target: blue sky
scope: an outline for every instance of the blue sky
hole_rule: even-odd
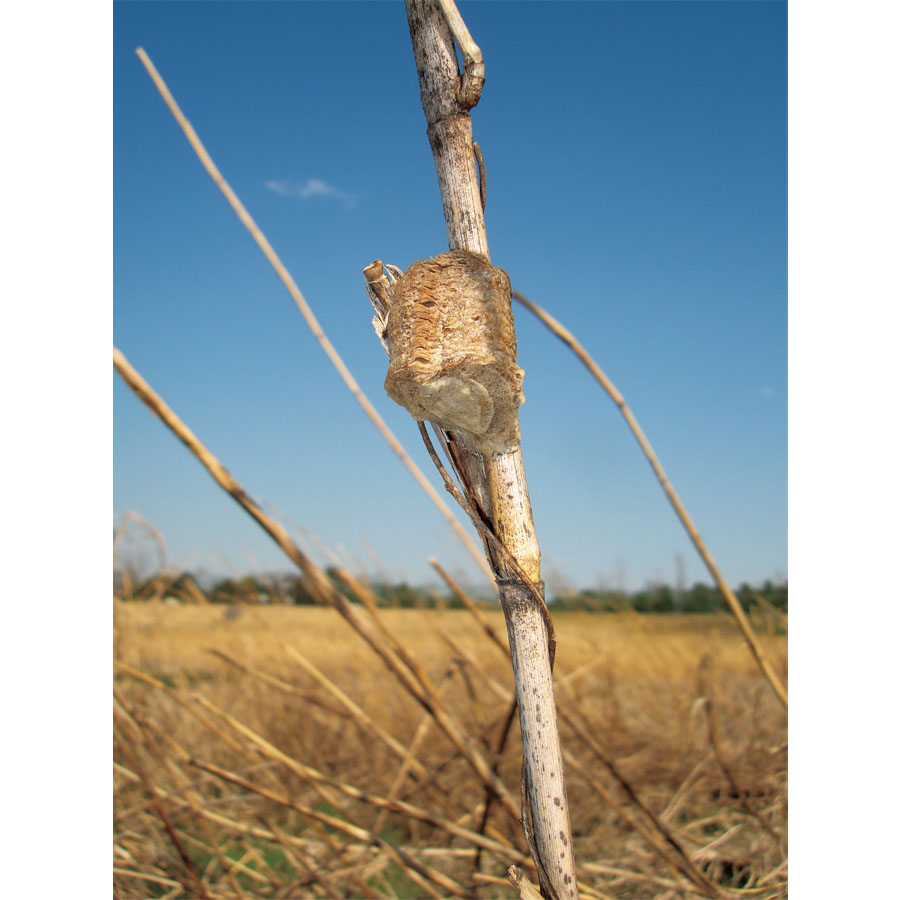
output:
[[[343,561],[373,576],[433,581],[426,559],[432,554],[472,585],[481,578],[441,518],[349,394],[268,264],[199,164],[133,52],[143,45],[220,168],[274,246],[359,383],[424,471],[432,471],[412,420],[383,394],[386,359],[372,331],[361,269],[376,256],[401,267],[446,250],[446,234],[402,3],[122,3],[114,5],[114,342],[252,495],[302,537],[311,531]],[[733,583],[787,577],[787,7],[780,3],[476,3],[459,7],[485,58],[487,82],[472,121],[487,167],[487,229],[493,262],[509,271],[513,286],[543,306],[574,332],[625,395],[727,579]],[[680,556],[688,583],[709,579],[617,409],[573,356],[521,307],[514,307],[526,399],[521,411],[524,456],[548,585],[642,587],[648,580],[676,581]],[[221,572],[289,570],[280,552],[115,376],[114,391],[114,518],[134,509],[164,534],[170,564]]]
[[[165,533],[174,562],[226,559],[238,571],[286,564],[175,440],[115,380],[109,393],[111,336],[254,494],[362,557],[365,535],[389,565],[415,576],[425,554],[452,557],[445,527],[351,402],[276,280],[186,147],[132,53],[141,42],[154,57],[214,155],[285,258],[358,377],[425,466],[407,423],[379,393],[385,363],[371,336],[357,271],[376,254],[401,265],[443,248],[445,240],[401,8],[279,6],[305,23],[229,38],[213,22],[215,10],[235,22],[242,7],[116,6],[101,2],[54,6],[16,4],[6,10],[6,112],[20,138],[6,142],[3,352],[7,545],[4,676],[11,685],[28,671],[28,689],[8,692],[8,716],[28,723],[29,741],[9,744],[13,768],[80,794],[61,856],[88,883],[106,886],[109,606],[109,510],[138,509]],[[628,397],[730,581],[763,577],[785,564],[785,316],[782,250],[768,254],[783,238],[783,7],[753,4],[510,5],[462,7],[487,57],[488,82],[473,121],[489,165],[488,226],[495,262],[578,333]],[[899,144],[895,122],[897,3],[790,3],[790,502],[792,758],[792,886],[797,896],[828,896],[840,882],[862,897],[883,894],[883,873],[852,861],[894,853],[887,814],[897,804],[890,688],[896,682],[897,406]],[[684,555],[691,579],[702,574],[668,506],[611,404],[563,350],[519,314],[520,347],[526,369],[525,454],[545,556],[578,583],[611,576],[621,559],[633,587]],[[264,182],[310,177],[359,195],[354,215],[322,196],[279,206]],[[832,819],[874,822],[842,835],[843,852],[821,866],[821,848],[834,830],[816,805],[827,778]],[[21,836],[44,826],[45,810],[17,787],[10,791]],[[327,17],[385,18],[376,34],[342,33]],[[60,732],[88,736],[67,750],[82,776],[75,783],[57,760]],[[534,139],[528,99],[557,130],[553,140]],[[330,111],[319,103],[356,79],[355,98]],[[651,87],[673,76],[685,102]],[[418,524],[394,539],[399,508]],[[296,72],[284,85],[269,67],[279,61]],[[865,767],[845,765],[859,755],[861,733],[867,735]],[[211,21],[188,24],[158,20],[201,14]],[[27,859],[35,843],[20,840],[14,852]],[[340,66],[321,58],[344,45]]]

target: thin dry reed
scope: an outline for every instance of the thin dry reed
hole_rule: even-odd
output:
[[[379,653],[330,608],[245,606],[236,620],[221,605],[182,605],[120,600],[116,600],[115,879],[121,897],[199,896],[198,876],[209,897],[249,897],[339,897],[513,896],[503,885],[510,864],[538,881],[516,823],[496,804],[484,823],[486,785],[428,709],[411,707]],[[785,716],[742,647],[739,631],[723,616],[651,617],[571,613],[556,615],[560,638],[567,650],[558,679],[566,684],[563,727],[574,835],[580,861],[580,892],[587,896],[654,898],[675,890],[677,896],[785,896],[783,835],[786,818]],[[520,746],[517,732],[496,752],[509,713],[509,697],[483,689],[475,710],[462,668],[475,679],[505,682],[506,657],[469,611],[380,610],[383,627],[415,657],[470,743],[492,749],[491,766],[507,784],[518,779]],[[340,717],[327,707],[336,700],[327,680],[364,713],[364,717]],[[369,719],[407,750],[406,760],[372,734]],[[316,680],[285,646],[298,651],[323,677]],[[498,610],[481,611],[494,632],[503,622]],[[769,653],[784,655],[784,637],[767,639]],[[706,712],[709,697],[716,703],[714,733]]]
[[[788,698],[786,689],[775,671],[735,595],[723,577],[682,502],[669,481],[657,457],[639,424],[619,391],[580,343],[568,330],[542,308],[514,290],[511,295],[534,314],[544,325],[570,348],[597,380],[617,406],[644,453],[672,506],[729,607],[738,624],[750,650],[781,703],[787,708]]]
[[[137,48],[136,53],[153,81],[163,99],[201,163],[257,244],[294,300],[310,329],[351,392],[379,432],[439,510],[479,567],[492,582],[492,574],[479,550],[454,516],[450,509],[411,458],[383,420],[360,387],[328,338],[289,272],[240,200],[220,172],[143,48]]]
[[[507,647],[498,634],[499,614],[465,602],[468,612],[438,614],[417,610],[404,620],[381,609],[369,588],[344,571],[335,583],[302,553],[116,350],[113,363],[126,382],[192,451],[221,486],[270,534],[303,572],[314,598],[338,612],[345,629],[320,617],[331,610],[244,607],[237,619],[211,604],[116,603],[116,770],[115,859],[118,896],[153,897],[160,885],[171,888],[165,896],[270,897],[353,895],[367,897],[477,896],[511,864],[532,865],[516,823],[516,805],[505,785],[518,776],[518,740],[507,740],[512,714],[502,690],[472,700],[471,683],[451,673],[471,668],[482,684],[502,681]],[[578,880],[585,897],[609,896],[604,887],[634,898],[651,897],[665,879],[683,896],[720,896],[739,886],[743,896],[784,897],[784,828],[786,818],[785,725],[783,712],[758,691],[763,682],[739,660],[739,638],[719,616],[656,621],[622,615],[563,617],[569,669],[558,678],[565,691],[566,762],[573,774],[573,832],[581,856],[598,864],[594,880]],[[716,727],[696,721],[715,697]],[[454,852],[461,843],[475,851],[476,867]],[[769,635],[769,652],[784,653],[784,640]],[[415,700],[424,713],[416,723],[405,695]],[[632,630],[615,648],[611,634]],[[664,814],[677,806],[677,822]],[[189,769],[211,776],[201,782]]]
[[[463,610],[386,610],[368,585],[344,570],[326,573],[297,546],[281,523],[266,513],[115,348],[113,365],[132,390],[193,453],[219,485],[268,533],[300,571],[317,607],[218,606],[194,584],[172,591],[166,578],[153,578],[136,596],[133,582],[124,579],[115,600],[113,893],[120,898],[305,898],[536,897],[540,873],[519,828],[517,799],[508,786],[519,782],[522,748],[507,683],[509,646],[499,611],[478,605],[435,560],[431,562]],[[756,637],[737,605],[738,629],[723,616],[558,615],[557,630],[566,647],[564,669],[557,673],[572,829],[579,865],[578,893],[591,898],[786,897],[786,717],[781,704],[788,698],[773,668],[784,665],[786,646],[781,632]],[[372,408],[319,326],[293,280],[208,155],[144,52],[139,56],[198,156],[284,283],[350,390],[483,565],[481,554]],[[517,295],[582,358],[622,411],[729,604],[736,604],[624,401],[571,335],[533,304]],[[477,100],[484,72],[480,54],[450,0],[439,3],[464,56],[461,97]],[[741,650],[744,636],[764,677]]]

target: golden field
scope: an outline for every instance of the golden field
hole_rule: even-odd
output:
[[[515,897],[505,869],[516,863],[536,882],[522,831],[506,806],[492,795],[433,711],[442,706],[473,752],[482,754],[518,802],[521,757],[517,721],[507,730],[513,693],[509,661],[475,617],[465,610],[383,609],[368,614],[386,646],[399,647],[425,689],[426,701],[416,700],[379,654],[332,608],[115,601],[115,894],[119,897]],[[557,637],[556,687],[581,892],[584,897],[647,898],[718,896],[786,897],[786,715],[728,615],[553,614]],[[760,637],[780,677],[786,677],[787,637],[771,621],[758,623]],[[506,640],[500,611],[486,610],[485,621]]]

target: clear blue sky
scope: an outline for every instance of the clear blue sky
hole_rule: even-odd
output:
[[[430,554],[473,585],[481,577],[440,516],[356,404],[262,255],[201,167],[133,52],[143,45],[225,176],[279,253],[358,382],[425,472],[433,472],[413,421],[382,392],[387,360],[372,331],[361,268],[376,257],[401,267],[446,250],[446,233],[402,3],[118,3],[114,15],[114,343],[255,498],[298,534],[311,533],[368,575],[431,581]],[[508,271],[514,287],[541,304],[575,333],[622,391],[730,583],[787,577],[787,5],[773,2],[561,3],[461,2],[460,10],[484,54],[487,80],[472,123],[487,164],[487,229],[493,262]],[[680,556],[688,584],[708,577],[618,411],[571,353],[514,304],[526,402],[521,411],[524,456],[548,585],[642,587],[648,580],[676,581]],[[218,572],[289,571],[287,559],[114,375],[114,518],[134,509],[165,535],[169,564]]]

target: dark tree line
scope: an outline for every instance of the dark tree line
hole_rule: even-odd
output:
[[[315,604],[304,577],[296,575],[248,576],[219,579],[204,589],[195,575],[187,572],[176,575],[157,574],[135,583],[123,573],[116,573],[113,590],[123,599],[144,600],[172,598],[177,601],[193,603],[311,605]],[[556,611],[618,612],[632,610],[644,613],[713,613],[728,609],[721,595],[713,586],[698,583],[687,589],[679,590],[663,584],[650,586],[635,592],[593,589],[558,595],[550,600],[550,606]],[[413,587],[406,583],[391,584],[380,582],[369,585],[382,606],[395,608],[458,609],[463,605],[452,594],[432,588]],[[734,592],[745,611],[769,607],[784,613],[788,607],[788,583],[776,584],[768,580],[757,588],[744,583]],[[351,602],[356,602],[330,568],[326,573]]]
[[[720,592],[713,586],[698,583],[687,589],[678,590],[666,585],[655,585],[636,592],[600,590],[587,590],[557,598],[554,603],[555,608],[614,612],[628,609],[648,613],[709,613],[727,610],[727,606]],[[788,583],[776,584],[768,580],[761,586],[756,588],[744,583],[734,592],[745,612],[750,612],[753,608],[770,606],[781,612],[787,612],[788,602]]]

